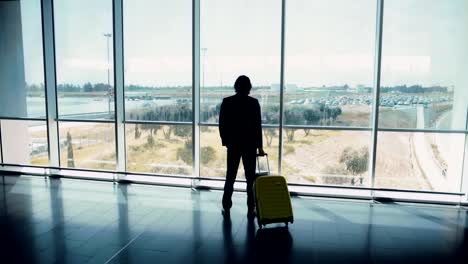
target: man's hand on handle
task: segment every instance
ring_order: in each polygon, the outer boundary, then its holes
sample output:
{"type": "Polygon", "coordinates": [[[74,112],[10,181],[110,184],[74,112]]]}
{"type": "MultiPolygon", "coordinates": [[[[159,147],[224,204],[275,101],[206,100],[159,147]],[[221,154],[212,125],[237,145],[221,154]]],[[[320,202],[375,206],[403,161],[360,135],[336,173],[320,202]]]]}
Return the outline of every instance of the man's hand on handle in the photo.
{"type": "Polygon", "coordinates": [[[258,151],[258,156],[264,156],[268,154],[264,152],[263,148],[259,148],[258,151]]]}

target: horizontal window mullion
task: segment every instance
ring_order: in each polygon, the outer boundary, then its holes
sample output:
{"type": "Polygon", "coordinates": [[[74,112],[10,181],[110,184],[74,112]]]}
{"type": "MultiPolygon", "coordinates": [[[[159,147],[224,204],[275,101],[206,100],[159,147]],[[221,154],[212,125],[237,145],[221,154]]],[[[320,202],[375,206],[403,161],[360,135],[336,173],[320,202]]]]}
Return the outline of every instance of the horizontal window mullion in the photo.
{"type": "Polygon", "coordinates": [[[128,120],[123,122],[123,123],[128,124],[152,124],[171,125],[191,125],[194,123],[190,121],[157,121],[143,120],[145,121],[137,120],[128,120]]]}
{"type": "Polygon", "coordinates": [[[99,119],[67,119],[59,118],[55,121],[62,122],[75,122],[80,123],[78,122],[87,123],[109,123],[114,124],[115,122],[115,120],[99,119]]]}
{"type": "Polygon", "coordinates": [[[47,121],[46,117],[40,118],[21,117],[1,117],[0,115],[0,120],[13,120],[30,121],[47,121]]]}
{"type": "MultiPolygon", "coordinates": [[[[202,122],[198,124],[200,125],[198,126],[208,126],[217,127],[220,125],[217,123],[213,123],[202,122]]],[[[279,128],[279,124],[262,124],[262,127],[265,128],[279,128]]]]}
{"type": "Polygon", "coordinates": [[[284,128],[295,129],[302,129],[321,130],[335,130],[354,131],[370,131],[373,130],[369,127],[362,127],[342,126],[323,126],[303,125],[288,125],[284,124],[283,127],[284,128]]]}
{"type": "Polygon", "coordinates": [[[468,133],[468,130],[457,130],[437,129],[422,129],[402,128],[379,128],[378,131],[381,132],[398,132],[417,133],[439,133],[458,134],[464,134],[468,133]]]}

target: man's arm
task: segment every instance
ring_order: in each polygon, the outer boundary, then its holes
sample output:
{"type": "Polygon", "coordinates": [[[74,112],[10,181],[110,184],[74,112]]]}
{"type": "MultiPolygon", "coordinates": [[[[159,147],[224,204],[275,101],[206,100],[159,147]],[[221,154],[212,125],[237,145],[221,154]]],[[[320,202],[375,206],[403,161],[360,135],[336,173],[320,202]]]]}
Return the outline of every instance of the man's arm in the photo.
{"type": "Polygon", "coordinates": [[[226,137],[226,116],[225,103],[224,98],[220,108],[219,121],[219,132],[223,146],[226,146],[226,141],[225,143],[226,137]]]}
{"type": "Polygon", "coordinates": [[[256,132],[256,140],[257,148],[259,149],[259,153],[262,154],[263,150],[263,141],[262,130],[261,109],[258,100],[256,100],[255,120],[256,132]]]}

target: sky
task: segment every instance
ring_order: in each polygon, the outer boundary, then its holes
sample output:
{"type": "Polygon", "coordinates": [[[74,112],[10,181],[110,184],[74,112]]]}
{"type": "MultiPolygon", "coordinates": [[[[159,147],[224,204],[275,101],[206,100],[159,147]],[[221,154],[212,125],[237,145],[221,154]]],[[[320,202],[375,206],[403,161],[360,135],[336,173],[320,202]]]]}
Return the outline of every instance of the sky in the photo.
{"type": "MultiPolygon", "coordinates": [[[[285,82],[302,86],[343,85],[372,85],[374,77],[376,0],[287,0],[285,28],[285,82]]],[[[465,48],[468,43],[468,1],[462,0],[385,0],[383,36],[382,85],[416,84],[431,85],[455,85],[459,80],[460,58],[468,58],[465,48]]],[[[254,85],[269,85],[280,82],[281,23],[281,0],[201,0],[201,85],[231,85],[237,76],[243,74],[250,76],[254,85]]],[[[124,29],[125,83],[156,86],[167,86],[190,85],[192,76],[192,35],[191,0],[124,0],[124,29]]],[[[107,82],[107,43],[103,33],[112,33],[112,0],[54,0],[57,73],[57,83],[82,84],[88,82],[107,82]]],[[[21,4],[26,78],[28,83],[43,83],[40,13],[40,0],[23,0],[21,4]]]]}

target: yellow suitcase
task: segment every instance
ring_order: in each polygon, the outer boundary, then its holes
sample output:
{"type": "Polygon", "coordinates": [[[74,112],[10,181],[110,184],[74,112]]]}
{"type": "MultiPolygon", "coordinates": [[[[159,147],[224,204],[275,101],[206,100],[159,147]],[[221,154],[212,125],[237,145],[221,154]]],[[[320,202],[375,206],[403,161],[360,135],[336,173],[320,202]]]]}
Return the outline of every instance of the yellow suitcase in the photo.
{"type": "Polygon", "coordinates": [[[256,205],[258,226],[261,228],[267,224],[276,223],[285,223],[286,226],[294,221],[293,213],[290,195],[288,190],[288,186],[286,180],[283,176],[275,176],[268,175],[264,176],[258,176],[254,184],[254,190],[256,205]]]}

